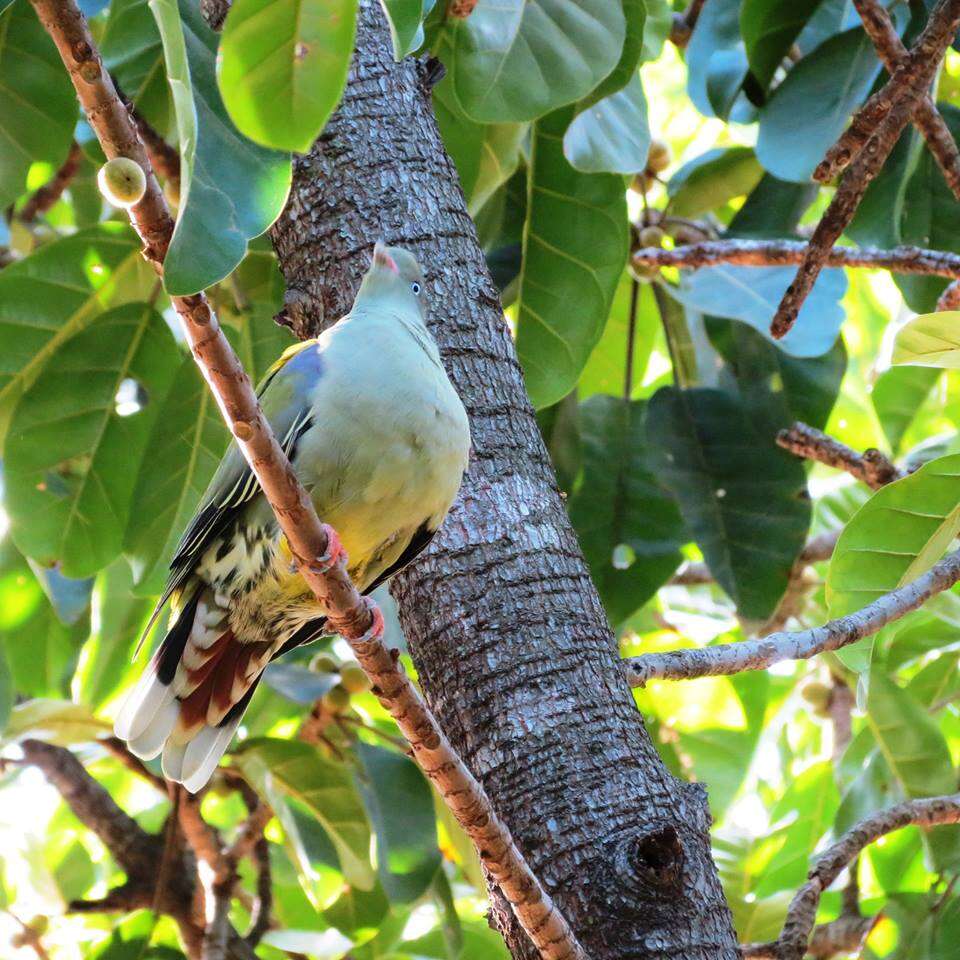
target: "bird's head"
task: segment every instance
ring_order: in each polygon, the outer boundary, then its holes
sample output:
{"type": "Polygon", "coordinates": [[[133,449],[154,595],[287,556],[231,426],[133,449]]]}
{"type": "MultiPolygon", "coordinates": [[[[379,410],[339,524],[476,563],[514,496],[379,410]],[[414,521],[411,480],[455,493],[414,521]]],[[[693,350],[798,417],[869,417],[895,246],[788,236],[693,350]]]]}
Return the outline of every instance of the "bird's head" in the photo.
{"type": "Polygon", "coordinates": [[[389,247],[379,241],[374,248],[372,263],[362,283],[358,297],[388,297],[396,303],[416,308],[421,315],[425,315],[424,294],[424,278],[417,259],[408,251],[399,247],[389,247]]]}

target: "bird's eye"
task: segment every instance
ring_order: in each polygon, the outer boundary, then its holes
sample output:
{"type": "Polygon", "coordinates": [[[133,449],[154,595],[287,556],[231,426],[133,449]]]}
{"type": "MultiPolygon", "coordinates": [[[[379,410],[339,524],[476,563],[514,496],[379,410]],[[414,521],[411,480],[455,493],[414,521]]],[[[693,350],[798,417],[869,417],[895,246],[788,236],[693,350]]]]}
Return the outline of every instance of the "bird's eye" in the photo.
{"type": "Polygon", "coordinates": [[[419,295],[421,291],[421,286],[419,282],[415,281],[411,283],[411,289],[415,295],[419,295]]]}

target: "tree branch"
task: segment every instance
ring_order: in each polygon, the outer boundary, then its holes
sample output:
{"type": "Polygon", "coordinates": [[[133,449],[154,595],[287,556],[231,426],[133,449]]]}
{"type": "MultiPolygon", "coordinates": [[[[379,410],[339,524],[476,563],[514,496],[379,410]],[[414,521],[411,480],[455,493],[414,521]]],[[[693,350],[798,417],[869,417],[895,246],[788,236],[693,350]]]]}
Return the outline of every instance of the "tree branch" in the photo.
{"type": "Polygon", "coordinates": [[[96,741],[101,745],[125,767],[149,783],[162,793],[167,796],[167,781],[155,774],[137,757],[130,752],[124,742],[116,737],[109,737],[96,741]]]}
{"type": "MultiPolygon", "coordinates": [[[[328,624],[350,643],[355,656],[373,684],[373,690],[411,744],[414,756],[477,847],[485,867],[497,881],[525,932],[546,960],[583,960],[585,953],[567,923],[528,866],[505,824],[497,817],[483,789],[457,755],[407,675],[395,651],[388,651],[382,640],[383,618],[373,601],[360,595],[348,577],[343,553],[333,548],[335,533],[322,524],[261,411],[253,387],[219,325],[203,293],[187,297],[170,297],[190,346],[228,424],[274,512],[302,577],[328,613],[328,624]]],[[[52,37],[73,82],[82,106],[108,158],[124,155],[138,163],[147,174],[145,197],[131,208],[131,218],[146,245],[145,254],[159,274],[174,226],[138,133],[97,53],[93,37],[75,0],[31,0],[42,23],[52,37]]]]}
{"type": "Polygon", "coordinates": [[[791,903],[779,938],[774,943],[753,945],[745,949],[744,957],[768,957],[774,960],[801,960],[812,946],[811,936],[821,895],[850,863],[870,844],[887,834],[911,825],[924,827],[960,823],[960,793],[952,795],[908,801],[871,815],[860,822],[817,858],[808,875],[809,879],[798,891],[791,903]]]}
{"type": "MultiPolygon", "coordinates": [[[[960,199],[960,153],[950,131],[930,96],[926,93],[919,98],[913,122],[921,133],[940,168],[951,191],[960,199]]],[[[901,40],[887,11],[877,0],[854,0],[854,5],[860,16],[865,31],[873,43],[887,72],[893,76],[897,68],[909,54],[907,49],[901,40]]]]}
{"type": "Polygon", "coordinates": [[[66,158],[51,180],[32,194],[25,203],[19,213],[19,219],[25,223],[29,223],[48,210],[57,202],[74,178],[79,168],[82,157],[82,153],[79,145],[75,140],[71,146],[66,158]]]}
{"type": "MultiPolygon", "coordinates": [[[[735,265],[762,267],[801,264],[811,246],[804,241],[724,239],[678,246],[670,250],[658,247],[636,249],[632,254],[633,266],[675,267],[695,269],[725,263],[735,265]]],[[[960,254],[926,249],[904,245],[887,250],[874,248],[833,247],[826,252],[825,266],[854,268],[885,269],[898,273],[942,276],[953,279],[960,278],[960,254]]]]}
{"type": "MultiPolygon", "coordinates": [[[[960,22],[960,6],[952,0],[942,0],[932,12],[924,29],[913,48],[898,55],[896,64],[887,83],[867,100],[854,115],[848,128],[828,151],[824,159],[814,171],[814,179],[824,183],[832,180],[863,150],[878,128],[893,111],[896,106],[906,101],[914,112],[926,95],[926,91],[960,22]]],[[[879,35],[876,17],[864,19],[864,11],[858,6],[865,29],[873,40],[871,29],[879,35]]]]}
{"type": "Polygon", "coordinates": [[[884,626],[899,619],[919,607],[931,597],[948,589],[960,580],[960,550],[950,554],[912,582],[879,598],[860,610],[817,627],[800,631],[775,633],[762,638],[702,648],[683,649],[662,653],[649,653],[626,659],[623,663],[631,686],[641,686],[656,678],[677,680],[737,673],[748,670],[759,670],[787,660],[807,659],[820,653],[840,649],[877,632],[884,626]]]}
{"type": "Polygon", "coordinates": [[[800,457],[813,460],[849,473],[875,490],[906,475],[904,471],[895,466],[885,454],[875,448],[869,448],[861,454],[834,438],[801,422],[796,422],[790,428],[779,431],[776,439],[778,445],[800,457]]]}
{"type": "Polygon", "coordinates": [[[865,104],[845,134],[813,174],[816,180],[832,179],[833,164],[850,165],[829,206],[818,223],[793,282],[788,286],[771,323],[771,335],[778,340],[788,333],[827,259],[829,252],[854,215],[869,184],[879,171],[903,130],[915,112],[917,102],[931,81],[960,22],[960,0],[940,0],[914,46],[885,87],[865,104]],[[868,131],[868,137],[860,149],[859,139],[864,131],[868,131]]]}

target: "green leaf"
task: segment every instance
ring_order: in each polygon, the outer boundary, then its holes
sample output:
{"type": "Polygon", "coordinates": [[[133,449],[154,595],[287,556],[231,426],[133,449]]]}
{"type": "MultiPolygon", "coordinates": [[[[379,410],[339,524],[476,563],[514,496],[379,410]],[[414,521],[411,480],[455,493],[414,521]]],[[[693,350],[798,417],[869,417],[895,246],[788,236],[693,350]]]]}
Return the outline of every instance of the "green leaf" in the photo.
{"type": "Polygon", "coordinates": [[[960,530],[960,455],[951,455],[929,462],[915,472],[876,491],[844,528],[831,560],[826,586],[826,593],[831,619],[857,611],[879,597],[913,580],[937,561],[960,530]]]}
{"type": "Polygon", "coordinates": [[[814,169],[845,128],[852,113],[868,93],[881,68],[872,43],[860,27],[831,37],[793,67],[760,112],[756,155],[766,170],[785,181],[808,182],[814,169]],[[802,136],[798,134],[798,117],[802,117],[802,136]]]}
{"type": "Polygon", "coordinates": [[[7,509],[11,520],[11,533],[20,550],[47,566],[59,562],[64,575],[79,577],[91,575],[119,555],[132,502],[136,474],[159,404],[150,401],[166,395],[179,359],[165,322],[147,304],[128,304],[108,312],[61,346],[54,363],[45,368],[14,409],[4,450],[7,509]],[[147,392],[145,400],[139,407],[134,399],[138,390],[147,392]],[[130,387],[131,399],[125,401],[122,389],[130,387]]]}
{"type": "MultiPolygon", "coordinates": [[[[67,339],[84,330],[106,309],[143,296],[151,287],[147,285],[150,272],[140,253],[140,246],[130,228],[113,223],[85,230],[46,245],[28,257],[5,268],[0,274],[0,439],[4,434],[12,407],[67,339]]],[[[154,275],[149,285],[156,285],[154,275]]]]}
{"type": "Polygon", "coordinates": [[[771,820],[775,822],[788,820],[787,826],[776,832],[782,841],[771,865],[761,875],[754,891],[758,897],[765,897],[782,890],[791,890],[801,885],[807,877],[810,858],[820,840],[833,823],[840,801],[834,778],[833,765],[827,761],[812,764],[790,781],[789,785],[771,811],[771,820]]]}
{"type": "Polygon", "coordinates": [[[684,164],[671,178],[667,186],[670,214],[682,217],[692,217],[714,210],[734,198],[748,194],[758,183],[763,175],[763,171],[752,149],[746,146],[711,150],[684,164]]]}
{"type": "MultiPolygon", "coordinates": [[[[928,712],[907,692],[899,687],[880,669],[874,668],[871,672],[866,708],[868,722],[886,762],[907,798],[927,797],[956,792],[957,776],[947,744],[939,728],[928,712]]],[[[956,865],[960,850],[960,833],[947,826],[925,832],[938,869],[956,865]]]]}
{"type": "Polygon", "coordinates": [[[920,315],[912,318],[897,331],[891,362],[895,365],[909,365],[947,369],[960,369],[960,311],[945,311],[920,315]]]}
{"type": "MultiPolygon", "coordinates": [[[[297,800],[320,824],[336,851],[344,878],[348,883],[362,891],[372,890],[376,877],[369,860],[370,827],[363,804],[350,769],[345,764],[326,759],[312,746],[302,742],[261,738],[243,743],[237,759],[245,775],[270,804],[288,835],[300,833],[289,803],[297,800]]],[[[308,860],[304,868],[312,869],[308,860]]]]}
{"type": "Polygon", "coordinates": [[[585,175],[573,169],[562,155],[562,136],[572,111],[565,110],[538,121],[534,132],[518,314],[517,347],[529,394],[536,407],[549,406],[572,390],[592,350],[601,336],[628,251],[628,234],[623,179],[607,174],[585,175]]]}
{"type": "Polygon", "coordinates": [[[796,233],[799,222],[818,194],[816,184],[795,184],[782,181],[767,173],[760,179],[730,223],[728,233],[732,236],[768,238],[781,238],[796,233]]]}
{"type": "Polygon", "coordinates": [[[895,453],[899,451],[903,437],[940,375],[938,370],[924,367],[905,366],[890,368],[882,373],[877,379],[870,394],[870,398],[890,447],[895,453]]]}
{"type": "Polygon", "coordinates": [[[224,105],[238,130],[255,142],[270,148],[307,153],[342,96],[352,55],[358,0],[234,0],[224,24],[217,65],[217,78],[224,105]]]}
{"type": "Polygon", "coordinates": [[[0,646],[0,735],[4,734],[14,702],[15,694],[11,672],[2,646],[0,646]]]}
{"type": "Polygon", "coordinates": [[[125,96],[130,98],[144,118],[161,134],[168,135],[174,122],[171,93],[167,81],[161,40],[147,0],[111,0],[101,45],[103,61],[125,96]]]}
{"type": "Polygon", "coordinates": [[[811,515],[802,465],[760,437],[739,400],[718,390],[663,388],[651,399],[647,414],[647,432],[652,464],[661,482],[677,497],[681,514],[717,580],[736,604],[740,615],[758,620],[770,616],[787,584],[791,566],[804,541],[811,515]]]}
{"type": "Polygon", "coordinates": [[[229,435],[209,388],[197,369],[191,355],[183,360],[153,422],[146,446],[151,455],[142,460],[134,480],[133,504],[125,534],[123,549],[133,569],[135,581],[141,593],[158,593],[166,577],[169,558],[193,514],[226,449],[229,435]]]}
{"type": "Polygon", "coordinates": [[[90,742],[102,736],[112,734],[112,725],[93,716],[88,707],[61,700],[35,699],[17,705],[12,709],[1,746],[29,738],[37,738],[56,745],[65,746],[90,742]]]}
{"type": "Polygon", "coordinates": [[[643,171],[646,167],[651,140],[647,117],[646,101],[639,73],[634,73],[627,86],[587,107],[572,120],[563,138],[564,156],[575,169],[588,173],[613,173],[630,174],[643,171]]]}
{"type": "Polygon", "coordinates": [[[433,4],[429,1],[425,4],[424,0],[382,0],[383,8],[387,18],[391,34],[395,58],[398,62],[424,44],[423,20],[426,12],[433,4]]]}
{"type": "Polygon", "coordinates": [[[19,2],[0,14],[0,208],[6,208],[25,191],[27,176],[33,162],[45,162],[55,169],[64,161],[70,148],[77,119],[77,107],[72,85],[55,46],[40,23],[30,4],[19,2]]]}
{"type": "Polygon", "coordinates": [[[739,14],[740,0],[719,0],[715,3],[711,1],[710,5],[704,5],[686,50],[687,74],[687,92],[695,107],[704,115],[726,118],[733,107],[748,72],[746,52],[740,32],[739,14]]]}
{"type": "Polygon", "coordinates": [[[450,74],[452,86],[465,114],[480,122],[532,120],[584,97],[617,66],[626,35],[626,24],[621,4],[612,0],[507,0],[499,5],[492,0],[481,0],[467,19],[448,18],[440,38],[440,54],[450,74]]]}
{"type": "Polygon", "coordinates": [[[140,667],[131,662],[133,646],[152,610],[153,600],[135,596],[132,591],[132,578],[129,565],[124,559],[118,559],[98,575],[94,591],[92,620],[97,628],[84,645],[83,655],[72,684],[75,699],[96,708],[101,707],[123,687],[128,676],[139,671],[140,667]]]}
{"type": "Polygon", "coordinates": [[[181,201],[175,230],[164,263],[164,286],[171,295],[190,295],[226,277],[243,260],[249,240],[263,233],[282,211],[291,181],[290,156],[254,145],[238,132],[226,112],[215,80],[216,36],[204,23],[195,4],[184,1],[181,12],[174,0],[151,0],[150,4],[163,40],[166,68],[173,96],[179,134],[181,159],[181,201]]]}
{"type": "Polygon", "coordinates": [[[847,289],[847,280],[842,270],[824,270],[804,303],[795,326],[784,338],[775,341],[769,334],[770,321],[785,290],[794,279],[796,271],[795,267],[749,267],[722,265],[682,272],[679,287],[670,292],[688,307],[705,314],[730,318],[749,324],[775,346],[794,357],[802,358],[822,356],[834,346],[845,316],[841,301],[847,289]]]}
{"type": "Polygon", "coordinates": [[[684,539],[683,524],[673,499],[660,487],[647,462],[644,416],[645,402],[596,395],[580,405],[580,423],[585,474],[570,502],[570,514],[593,578],[612,623],[620,624],[646,603],[677,568],[682,559],[679,549],[684,539]]]}
{"type": "Polygon", "coordinates": [[[384,891],[392,902],[410,903],[418,899],[430,886],[440,866],[441,858],[437,843],[436,824],[430,787],[417,766],[402,754],[360,742],[356,748],[366,780],[363,794],[377,838],[378,874],[384,891]]]}
{"type": "Polygon", "coordinates": [[[744,0],[740,12],[740,27],[751,72],[764,92],[768,88],[772,79],[804,26],[822,0],[803,0],[799,4],[793,0],[744,0]]]}
{"type": "Polygon", "coordinates": [[[707,316],[705,323],[710,340],[728,365],[721,374],[728,373],[735,381],[735,387],[758,425],[764,423],[770,436],[798,420],[820,429],[824,428],[837,398],[847,365],[847,355],[842,339],[838,338],[833,348],[823,356],[803,359],[795,358],[778,349],[745,324],[707,316]]]}

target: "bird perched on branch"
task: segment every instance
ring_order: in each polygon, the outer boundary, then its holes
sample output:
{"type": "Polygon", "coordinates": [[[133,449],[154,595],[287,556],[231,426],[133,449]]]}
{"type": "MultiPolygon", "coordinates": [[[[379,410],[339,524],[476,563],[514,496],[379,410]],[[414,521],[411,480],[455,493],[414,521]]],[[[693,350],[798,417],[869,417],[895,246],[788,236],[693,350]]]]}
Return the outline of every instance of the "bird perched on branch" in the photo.
{"type": "MultiPolygon", "coordinates": [[[[405,250],[378,245],[349,314],[319,337],[288,349],[267,374],[258,391],[263,411],[321,517],[339,534],[350,575],[360,592],[372,591],[426,548],[450,508],[466,468],[470,438],[465,409],[446,375],[435,343],[425,323],[424,282],[417,260],[405,250]]],[[[324,610],[295,569],[288,546],[248,464],[234,442],[227,451],[171,563],[171,575],[150,624],[168,601],[172,606],[171,627],[120,712],[114,730],[144,760],[161,754],[164,774],[195,792],[207,782],[230,742],[267,663],[286,652],[324,634],[324,610]]]]}

